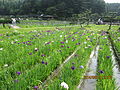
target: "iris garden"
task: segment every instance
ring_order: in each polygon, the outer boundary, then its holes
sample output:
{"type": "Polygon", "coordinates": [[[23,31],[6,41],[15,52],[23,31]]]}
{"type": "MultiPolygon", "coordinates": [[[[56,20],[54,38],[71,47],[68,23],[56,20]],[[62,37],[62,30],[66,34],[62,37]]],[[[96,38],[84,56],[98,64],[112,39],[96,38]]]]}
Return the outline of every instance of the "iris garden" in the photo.
{"type": "MultiPolygon", "coordinates": [[[[37,24],[17,24],[22,28],[18,29],[10,29],[6,28],[6,29],[1,26],[0,27],[0,89],[3,90],[30,90],[34,89],[53,90],[59,90],[66,89],[60,85],[62,84],[60,83],[64,82],[68,84],[69,88],[69,90],[76,90],[77,86],[80,82],[79,81],[84,78],[84,74],[89,67],[86,67],[90,57],[90,55],[94,48],[98,45],[101,47],[99,49],[97,70],[96,72],[97,76],[113,76],[113,74],[112,67],[113,69],[111,58],[110,43],[108,38],[108,34],[106,33],[108,26],[106,25],[93,25],[85,26],[82,28],[78,25],[70,25],[66,24],[66,25],[61,24],[55,25],[45,25],[41,26],[37,24]],[[58,68],[62,65],[63,64],[63,65],[57,75],[52,77],[53,78],[47,80],[48,77],[58,68]],[[65,63],[63,63],[66,59],[76,50],[75,54],[65,63]]],[[[99,90],[105,90],[109,88],[109,90],[114,90],[117,88],[115,83],[115,79],[113,78],[111,79],[97,79],[96,89],[99,90]]],[[[118,53],[119,55],[120,37],[120,31],[118,30],[118,26],[113,26],[113,27],[110,32],[111,38],[112,38],[114,42],[114,46],[115,46],[118,53]]]]}

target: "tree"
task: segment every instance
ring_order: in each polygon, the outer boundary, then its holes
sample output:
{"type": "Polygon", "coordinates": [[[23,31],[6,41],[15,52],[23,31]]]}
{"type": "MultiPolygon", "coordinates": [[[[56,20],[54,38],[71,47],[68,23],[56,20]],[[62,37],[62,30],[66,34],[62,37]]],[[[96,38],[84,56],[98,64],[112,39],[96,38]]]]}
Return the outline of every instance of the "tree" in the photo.
{"type": "Polygon", "coordinates": [[[0,2],[0,13],[4,15],[5,14],[21,15],[22,13],[22,15],[37,14],[42,14],[42,13],[46,14],[55,15],[59,17],[60,18],[67,18],[72,16],[72,14],[78,14],[82,13],[87,10],[91,10],[91,13],[96,13],[100,14],[104,12],[105,10],[105,4],[104,0],[69,0],[69,3],[68,0],[13,0],[11,1],[5,0],[1,1],[0,2]]]}
{"type": "Polygon", "coordinates": [[[115,12],[110,12],[108,17],[110,21],[110,22],[109,26],[108,31],[111,29],[112,23],[114,19],[115,18],[117,13],[115,12]]]}

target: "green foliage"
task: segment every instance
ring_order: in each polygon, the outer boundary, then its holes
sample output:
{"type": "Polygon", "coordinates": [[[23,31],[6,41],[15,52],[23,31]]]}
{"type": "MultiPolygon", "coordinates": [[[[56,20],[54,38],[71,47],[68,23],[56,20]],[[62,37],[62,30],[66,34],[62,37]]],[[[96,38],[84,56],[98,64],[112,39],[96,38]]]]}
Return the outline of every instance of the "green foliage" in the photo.
{"type": "MultiPolygon", "coordinates": [[[[75,24],[79,23],[80,25],[85,24],[83,23],[87,23],[87,26],[91,20],[91,14],[92,14],[91,10],[86,10],[85,12],[78,14],[73,14],[73,16],[71,18],[71,22],[75,24]]],[[[83,26],[81,26],[81,27],[82,27],[83,26]]]]}
{"type": "Polygon", "coordinates": [[[118,15],[117,17],[117,12],[110,12],[102,18],[105,20],[103,21],[108,22],[116,22],[120,21],[120,17],[118,15]]]}
{"type": "Polygon", "coordinates": [[[13,22],[9,19],[7,19],[1,18],[0,21],[0,23],[11,23],[13,22]]]}
{"type": "Polygon", "coordinates": [[[45,14],[54,15],[60,17],[60,19],[63,18],[67,18],[72,16],[72,14],[79,14],[87,10],[87,9],[91,9],[91,12],[94,13],[98,13],[100,14],[105,11],[105,2],[102,0],[88,0],[90,1],[86,0],[69,0],[69,2],[66,0],[16,0],[12,1],[4,0],[2,1],[0,1],[0,13],[3,15],[7,14],[10,15],[10,14],[14,15],[18,15],[25,14],[23,15],[34,14],[45,14]]]}
{"type": "Polygon", "coordinates": [[[120,15],[120,3],[108,3],[107,2],[106,7],[107,12],[117,12],[117,15],[120,15]]]}

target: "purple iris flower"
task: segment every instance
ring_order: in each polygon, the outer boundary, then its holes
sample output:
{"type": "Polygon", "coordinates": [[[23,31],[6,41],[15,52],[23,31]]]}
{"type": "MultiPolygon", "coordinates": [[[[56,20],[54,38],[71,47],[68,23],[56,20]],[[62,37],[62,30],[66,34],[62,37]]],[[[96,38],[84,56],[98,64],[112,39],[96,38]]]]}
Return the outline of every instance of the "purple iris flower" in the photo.
{"type": "Polygon", "coordinates": [[[75,66],[72,66],[71,69],[74,70],[75,68],[75,66]]]}
{"type": "Polygon", "coordinates": [[[64,44],[64,42],[59,42],[62,44],[64,44]]]}
{"type": "Polygon", "coordinates": [[[76,45],[80,45],[80,43],[76,43],[76,45]]]}
{"type": "Polygon", "coordinates": [[[97,71],[100,73],[104,73],[105,72],[101,70],[97,71]]]}
{"type": "Polygon", "coordinates": [[[61,47],[64,47],[64,45],[61,45],[61,47]]]}
{"type": "Polygon", "coordinates": [[[33,42],[31,41],[26,41],[29,42],[33,42]]]}
{"type": "Polygon", "coordinates": [[[111,56],[107,56],[105,57],[109,59],[110,57],[111,56]]]}
{"type": "Polygon", "coordinates": [[[49,42],[45,44],[50,44],[52,42],[49,42]]]}
{"type": "Polygon", "coordinates": [[[86,35],[86,33],[83,33],[83,35],[86,35]]]}
{"type": "Polygon", "coordinates": [[[77,32],[73,33],[75,34],[79,33],[77,32]]]}
{"type": "Polygon", "coordinates": [[[19,75],[22,73],[18,71],[19,72],[15,72],[19,75]]]}
{"type": "Polygon", "coordinates": [[[44,57],[46,55],[42,54],[41,56],[44,57]]]}
{"type": "Polygon", "coordinates": [[[34,86],[34,89],[38,89],[39,87],[38,86],[34,86]]]}
{"type": "Polygon", "coordinates": [[[44,64],[46,62],[42,61],[41,63],[44,64]]]}
{"type": "Polygon", "coordinates": [[[69,38],[73,35],[69,35],[68,38],[69,38]]]}
{"type": "Polygon", "coordinates": [[[29,55],[32,55],[32,53],[29,53],[29,55]]]}
{"type": "Polygon", "coordinates": [[[83,69],[85,67],[81,65],[80,68],[83,69]]]}
{"type": "Polygon", "coordinates": [[[71,40],[73,41],[77,40],[75,39],[71,40]]]}
{"type": "Polygon", "coordinates": [[[33,45],[31,44],[26,44],[29,45],[33,45]]]}
{"type": "Polygon", "coordinates": [[[29,42],[25,41],[27,42],[23,42],[23,44],[27,44],[29,42]]]}
{"type": "Polygon", "coordinates": [[[49,30],[47,31],[45,32],[52,32],[49,30]]]}

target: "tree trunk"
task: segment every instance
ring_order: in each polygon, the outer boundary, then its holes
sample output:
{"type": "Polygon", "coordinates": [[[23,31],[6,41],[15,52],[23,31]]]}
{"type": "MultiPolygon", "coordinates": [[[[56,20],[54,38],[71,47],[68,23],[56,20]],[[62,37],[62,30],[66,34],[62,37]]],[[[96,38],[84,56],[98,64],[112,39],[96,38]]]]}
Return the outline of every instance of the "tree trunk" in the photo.
{"type": "Polygon", "coordinates": [[[3,28],[5,28],[5,23],[3,23],[3,28]]]}

